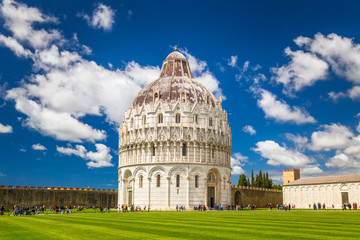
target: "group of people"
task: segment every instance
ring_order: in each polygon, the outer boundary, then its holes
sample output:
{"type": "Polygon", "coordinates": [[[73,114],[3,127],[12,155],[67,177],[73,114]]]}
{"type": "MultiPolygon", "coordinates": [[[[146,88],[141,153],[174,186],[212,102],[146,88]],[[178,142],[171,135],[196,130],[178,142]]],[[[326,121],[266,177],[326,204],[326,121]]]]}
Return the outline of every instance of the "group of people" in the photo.
{"type": "Polygon", "coordinates": [[[295,205],[293,204],[277,204],[277,210],[283,210],[287,211],[295,208],[295,205]]]}
{"type": "Polygon", "coordinates": [[[352,204],[348,203],[344,203],[343,206],[342,210],[344,211],[345,210],[348,208],[349,210],[353,209],[353,211],[358,211],[358,206],[356,202],[352,204]]]}
{"type": "Polygon", "coordinates": [[[150,211],[150,206],[144,206],[143,210],[140,206],[134,206],[134,204],[133,204],[129,207],[128,205],[124,204],[120,206],[122,207],[121,208],[117,210],[124,212],[124,213],[130,211],[130,212],[141,211],[150,211]]]}

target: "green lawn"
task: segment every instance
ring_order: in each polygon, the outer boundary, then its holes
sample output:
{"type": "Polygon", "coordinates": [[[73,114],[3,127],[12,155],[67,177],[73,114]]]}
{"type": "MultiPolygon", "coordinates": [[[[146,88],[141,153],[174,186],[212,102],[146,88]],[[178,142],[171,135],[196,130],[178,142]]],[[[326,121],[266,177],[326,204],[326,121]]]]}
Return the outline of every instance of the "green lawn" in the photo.
{"type": "Polygon", "coordinates": [[[146,212],[124,213],[96,213],[64,215],[24,216],[20,217],[8,216],[0,216],[0,239],[85,239],[89,240],[112,239],[229,239],[348,239],[360,239],[360,212],[340,211],[292,211],[288,212],[278,211],[256,210],[258,211],[188,212],[146,212]]]}

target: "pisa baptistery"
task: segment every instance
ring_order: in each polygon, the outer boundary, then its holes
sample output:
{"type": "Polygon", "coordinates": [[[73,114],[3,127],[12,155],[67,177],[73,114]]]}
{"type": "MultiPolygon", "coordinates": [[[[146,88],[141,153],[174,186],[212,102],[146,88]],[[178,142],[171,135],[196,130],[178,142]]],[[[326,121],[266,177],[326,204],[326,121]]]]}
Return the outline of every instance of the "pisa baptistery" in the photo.
{"type": "Polygon", "coordinates": [[[204,205],[210,208],[221,204],[225,207],[231,204],[231,132],[228,122],[226,111],[222,109],[221,100],[217,100],[207,88],[193,77],[189,64],[185,56],[176,50],[167,56],[163,63],[159,78],[147,85],[137,94],[130,107],[125,113],[119,132],[118,200],[118,205],[149,206],[153,209],[166,210],[176,209],[177,204],[192,210],[194,206],[204,205]]]}

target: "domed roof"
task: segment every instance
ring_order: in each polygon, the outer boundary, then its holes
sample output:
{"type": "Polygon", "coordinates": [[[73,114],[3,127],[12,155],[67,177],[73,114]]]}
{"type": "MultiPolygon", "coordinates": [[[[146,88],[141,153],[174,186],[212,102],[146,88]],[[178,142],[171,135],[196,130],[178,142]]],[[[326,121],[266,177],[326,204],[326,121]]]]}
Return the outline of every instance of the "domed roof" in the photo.
{"type": "Polygon", "coordinates": [[[131,107],[136,107],[155,102],[174,103],[178,101],[191,103],[208,104],[215,107],[216,101],[212,93],[201,83],[193,78],[188,62],[183,54],[175,50],[175,51],[169,54],[163,62],[159,78],[144,87],[137,95],[133,101],[131,107]]]}

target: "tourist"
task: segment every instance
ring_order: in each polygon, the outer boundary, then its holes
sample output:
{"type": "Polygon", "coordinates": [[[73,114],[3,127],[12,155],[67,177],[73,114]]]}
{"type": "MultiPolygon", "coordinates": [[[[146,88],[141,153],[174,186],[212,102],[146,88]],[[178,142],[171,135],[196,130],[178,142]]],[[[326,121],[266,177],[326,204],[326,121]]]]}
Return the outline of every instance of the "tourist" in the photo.
{"type": "Polygon", "coordinates": [[[0,215],[3,216],[4,214],[5,209],[3,205],[1,205],[0,208],[0,215]]]}
{"type": "Polygon", "coordinates": [[[318,210],[321,210],[321,204],[322,203],[318,202],[318,210]]]}
{"type": "Polygon", "coordinates": [[[326,206],[324,202],[323,204],[323,208],[322,206],[323,210],[326,210],[326,206]]]}
{"type": "Polygon", "coordinates": [[[204,204],[203,207],[203,211],[206,211],[206,208],[204,204]]]}

